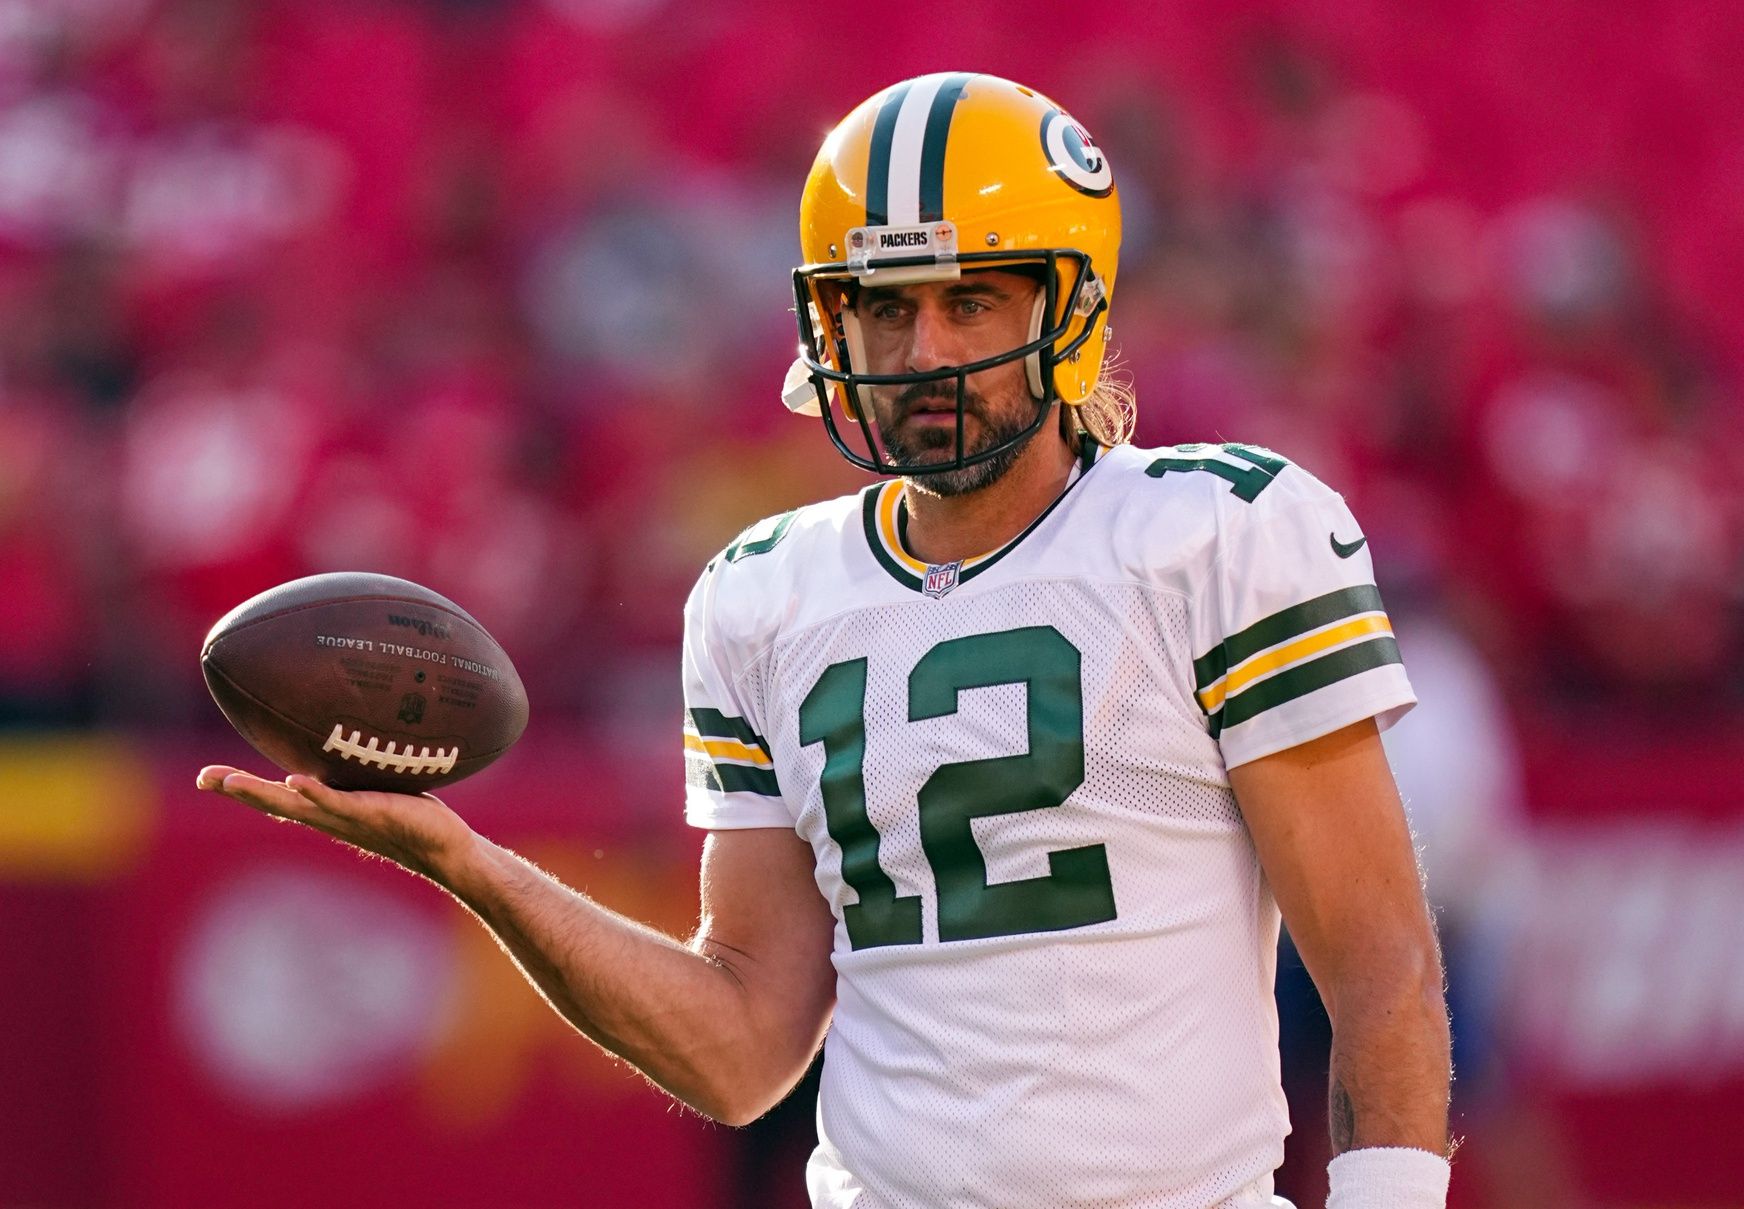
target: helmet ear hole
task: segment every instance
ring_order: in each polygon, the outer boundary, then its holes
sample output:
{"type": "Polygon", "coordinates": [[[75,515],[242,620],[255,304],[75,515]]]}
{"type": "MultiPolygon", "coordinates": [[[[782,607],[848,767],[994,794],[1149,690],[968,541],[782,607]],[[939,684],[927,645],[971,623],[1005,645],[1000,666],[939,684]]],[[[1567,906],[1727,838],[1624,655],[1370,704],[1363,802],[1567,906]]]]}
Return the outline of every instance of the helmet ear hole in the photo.
{"type": "MultiPolygon", "coordinates": [[[[1040,350],[1025,357],[1025,365],[1029,388],[1033,397],[1038,400],[1047,397],[1043,377],[1040,350]]],[[[1046,308],[1047,291],[1043,289],[1037,292],[1034,304],[1026,342],[1033,342],[1040,337],[1046,308]]]]}

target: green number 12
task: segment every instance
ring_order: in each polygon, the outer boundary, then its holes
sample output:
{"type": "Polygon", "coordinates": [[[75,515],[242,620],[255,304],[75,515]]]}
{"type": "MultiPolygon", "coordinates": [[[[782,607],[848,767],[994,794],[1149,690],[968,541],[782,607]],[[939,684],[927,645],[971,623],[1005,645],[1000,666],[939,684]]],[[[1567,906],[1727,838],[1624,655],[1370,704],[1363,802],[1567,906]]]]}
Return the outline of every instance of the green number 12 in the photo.
{"type": "MultiPolygon", "coordinates": [[[[973,819],[1057,807],[1083,782],[1085,772],[1080,652],[1052,626],[1035,626],[944,641],[930,649],[910,674],[908,718],[915,722],[956,714],[962,690],[1018,683],[1026,684],[1029,750],[1023,754],[944,764],[935,769],[917,795],[922,845],[938,888],[938,928],[942,942],[1076,928],[1116,918],[1116,910],[1104,844],[1049,852],[1048,875],[989,885],[985,858],[973,836],[973,819]]],[[[829,665],[798,711],[802,745],[824,744],[825,758],[821,787],[828,832],[842,850],[842,877],[860,898],[843,910],[852,949],[922,942],[921,898],[900,895],[879,862],[880,837],[868,818],[864,783],[866,659],[829,665]]]]}

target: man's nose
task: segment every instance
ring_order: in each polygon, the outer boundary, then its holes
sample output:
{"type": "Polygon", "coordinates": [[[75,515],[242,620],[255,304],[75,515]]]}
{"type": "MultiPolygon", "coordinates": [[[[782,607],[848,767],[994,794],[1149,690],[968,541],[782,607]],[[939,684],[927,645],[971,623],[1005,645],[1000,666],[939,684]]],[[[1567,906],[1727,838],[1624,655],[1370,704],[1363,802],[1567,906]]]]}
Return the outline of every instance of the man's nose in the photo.
{"type": "Polygon", "coordinates": [[[915,314],[908,360],[908,372],[925,372],[961,364],[961,351],[956,332],[944,307],[921,306],[915,314]]]}

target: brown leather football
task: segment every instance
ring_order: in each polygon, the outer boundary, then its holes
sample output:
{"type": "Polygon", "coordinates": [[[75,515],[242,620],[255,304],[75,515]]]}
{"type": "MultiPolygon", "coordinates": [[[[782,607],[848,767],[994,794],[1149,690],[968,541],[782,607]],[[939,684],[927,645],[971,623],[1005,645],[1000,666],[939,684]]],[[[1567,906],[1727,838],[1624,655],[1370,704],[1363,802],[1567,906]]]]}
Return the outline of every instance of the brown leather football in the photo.
{"type": "Polygon", "coordinates": [[[311,775],[335,787],[416,793],[452,783],[487,766],[519,739],[528,718],[528,703],[522,682],[503,649],[469,614],[438,594],[406,580],[371,573],[331,573],[299,579],[268,590],[236,607],[213,625],[204,642],[200,661],[206,683],[224,715],[259,753],[284,770],[311,775]]]}

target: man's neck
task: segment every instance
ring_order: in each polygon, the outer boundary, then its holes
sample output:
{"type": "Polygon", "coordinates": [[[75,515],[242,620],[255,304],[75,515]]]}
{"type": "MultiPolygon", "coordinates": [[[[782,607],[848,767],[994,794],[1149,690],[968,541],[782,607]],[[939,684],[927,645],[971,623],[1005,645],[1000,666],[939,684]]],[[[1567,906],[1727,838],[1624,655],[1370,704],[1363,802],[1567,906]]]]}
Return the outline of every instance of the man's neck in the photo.
{"type": "Polygon", "coordinates": [[[904,481],[904,497],[908,512],[906,543],[910,554],[933,565],[963,560],[997,549],[1017,536],[1057,499],[1065,489],[1077,457],[1050,425],[1025,447],[1015,464],[990,487],[956,496],[941,496],[917,489],[912,482],[904,481]]]}

